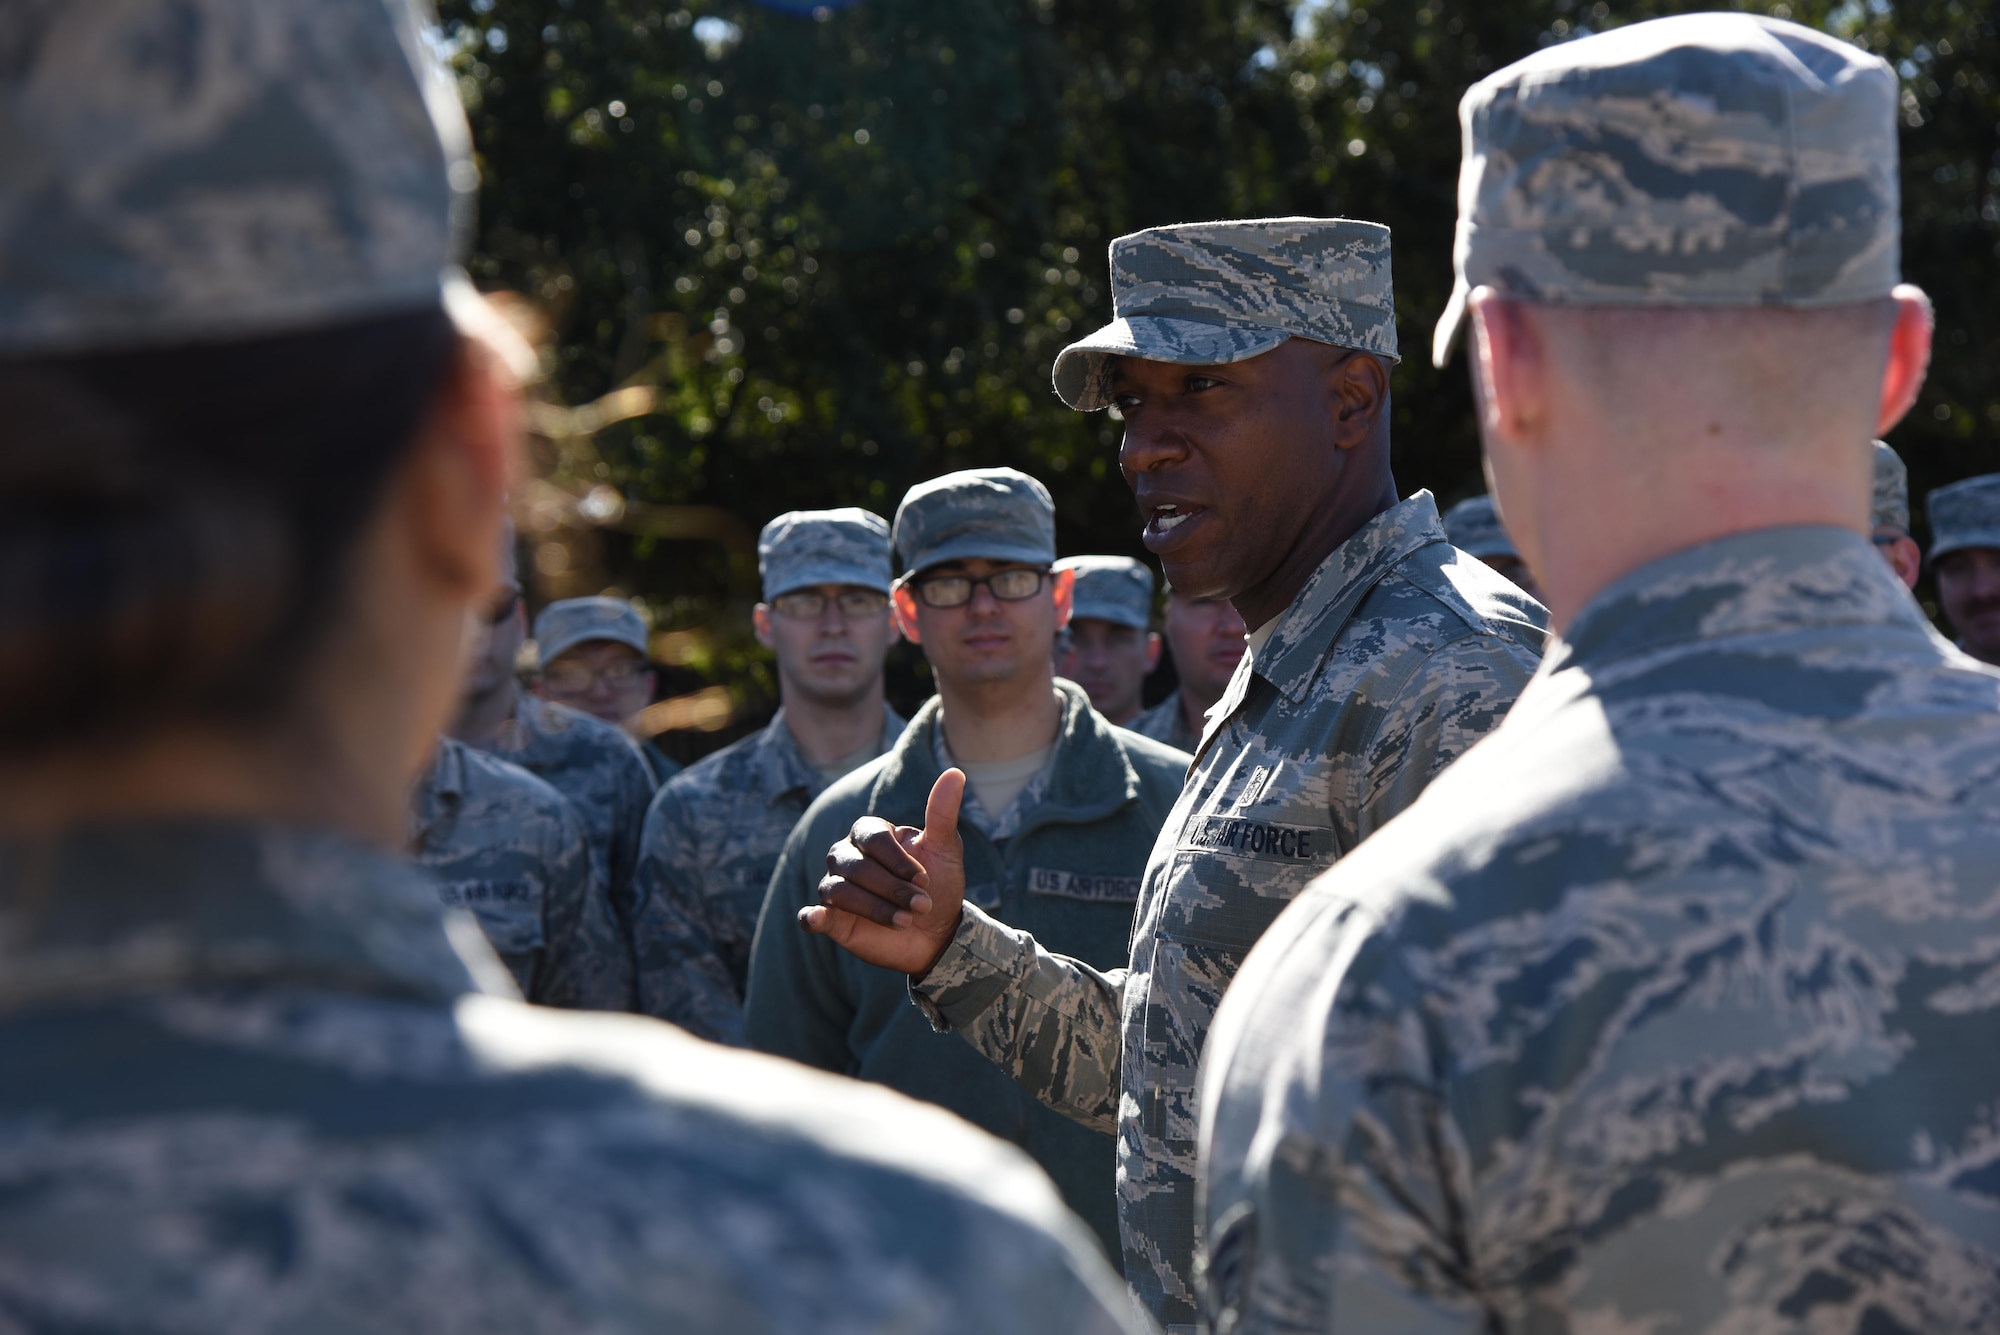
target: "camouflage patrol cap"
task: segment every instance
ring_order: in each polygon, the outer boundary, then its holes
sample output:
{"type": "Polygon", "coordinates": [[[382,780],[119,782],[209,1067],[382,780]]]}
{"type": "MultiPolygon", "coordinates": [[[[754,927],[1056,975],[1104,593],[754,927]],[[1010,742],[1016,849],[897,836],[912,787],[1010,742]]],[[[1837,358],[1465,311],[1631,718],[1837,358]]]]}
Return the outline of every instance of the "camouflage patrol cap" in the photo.
{"type": "Polygon", "coordinates": [[[609,597],[585,597],[560,600],[550,603],[535,620],[533,632],[540,667],[544,668],[570,649],[587,642],[608,641],[628,645],[645,658],[649,652],[647,627],[635,608],[626,600],[609,597]]]}
{"type": "Polygon", "coordinates": [[[1009,467],[958,471],[915,485],[904,496],[894,520],[894,545],[906,572],[913,573],[947,561],[977,559],[1051,565],[1055,559],[1054,504],[1048,491],[1037,479],[1009,467]]]}
{"type": "Polygon", "coordinates": [[[2000,548],[2000,474],[1985,474],[1932,490],[1925,499],[1933,537],[1929,558],[1933,561],[1952,552],[1974,548],[2000,548]]]}
{"type": "Polygon", "coordinates": [[[1445,513],[1443,521],[1447,536],[1453,546],[1475,557],[1519,557],[1519,553],[1501,522],[1491,495],[1481,494],[1458,502],[1445,513]]]}
{"type": "Polygon", "coordinates": [[[1295,217],[1182,224],[1151,229],[1116,238],[1110,246],[1110,276],[1114,318],[1110,324],[1065,349],[1053,365],[1054,389],[1068,406],[1084,412],[1108,406],[1111,358],[1119,356],[1190,365],[1229,364],[1263,354],[1295,336],[1397,359],[1389,229],[1373,222],[1295,217]]]}
{"type": "Polygon", "coordinates": [[[1434,363],[1448,362],[1472,289],[1483,285],[1536,302],[1585,305],[1814,307],[1884,298],[1899,281],[1898,84],[1885,62],[1833,37],[1790,23],[1737,13],[1705,13],[1653,20],[1545,49],[1474,84],[1460,103],[1463,146],[1453,294],[1434,335],[1434,363]]]}
{"type": "Polygon", "coordinates": [[[1135,559],[1119,556],[1086,555],[1066,558],[1056,562],[1054,569],[1074,571],[1072,618],[1077,619],[1096,619],[1143,630],[1150,626],[1155,578],[1149,568],[1135,559]]]}
{"type": "Polygon", "coordinates": [[[7,66],[0,97],[0,352],[65,352],[245,338],[428,307],[463,305],[470,289],[450,266],[469,219],[477,178],[455,89],[425,41],[415,0],[91,0],[5,6],[7,66]]]}
{"type": "Polygon", "coordinates": [[[1873,481],[1872,526],[1876,528],[1893,528],[1907,535],[1910,525],[1907,468],[1897,452],[1884,441],[1873,441],[1873,481]]]}
{"type": "Polygon", "coordinates": [[[890,529],[880,516],[864,509],[849,507],[837,509],[787,512],[766,523],[759,537],[758,553],[763,595],[768,600],[801,588],[826,584],[859,586],[887,593],[891,585],[890,529]]]}

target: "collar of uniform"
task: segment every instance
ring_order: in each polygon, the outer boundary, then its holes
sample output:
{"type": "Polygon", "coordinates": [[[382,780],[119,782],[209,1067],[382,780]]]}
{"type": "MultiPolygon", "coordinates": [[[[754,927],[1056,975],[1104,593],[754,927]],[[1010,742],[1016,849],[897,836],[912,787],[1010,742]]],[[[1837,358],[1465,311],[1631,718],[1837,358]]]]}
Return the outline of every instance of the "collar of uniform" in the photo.
{"type": "Polygon", "coordinates": [[[1544,674],[1572,666],[1602,664],[1671,645],[1736,636],[1845,625],[1893,626],[1924,633],[1929,626],[1905,589],[1866,539],[1845,529],[1828,526],[1792,526],[1737,534],[1697,545],[1646,564],[1601,590],[1575,618],[1566,637],[1552,641],[1544,665],[1544,674]]]}
{"type": "MultiPolygon", "coordinates": [[[[1025,816],[1014,837],[1034,826],[1055,821],[1080,823],[1098,819],[1140,796],[1140,778],[1114,736],[1112,726],[1090,708],[1085,691],[1066,680],[1057,678],[1053,684],[1062,704],[1062,718],[1048,771],[1051,777],[1038,805],[1025,816]]],[[[934,734],[943,706],[935,695],[919,710],[888,755],[870,794],[870,812],[902,824],[921,823],[930,790],[941,773],[934,734]]]]}
{"type": "Polygon", "coordinates": [[[1251,669],[1295,703],[1304,701],[1332,644],[1367,594],[1396,564],[1426,545],[1447,540],[1432,494],[1421,489],[1408,499],[1372,518],[1325,558],[1284,613],[1261,654],[1245,655],[1251,669]]]}
{"type": "MultiPolygon", "coordinates": [[[[782,705],[772,720],[758,737],[756,745],[756,770],[759,788],[770,804],[789,794],[800,791],[816,795],[823,785],[817,772],[805,761],[785,721],[782,705]]],[[[904,730],[904,720],[885,702],[883,727],[878,744],[877,755],[887,751],[904,730]]]]}
{"type": "Polygon", "coordinates": [[[82,828],[43,837],[0,840],[0,1010],[187,986],[282,984],[439,1002],[479,990],[474,972],[456,949],[434,888],[406,863],[332,832],[224,821],[174,820],[82,828]]]}
{"type": "Polygon", "coordinates": [[[416,787],[411,804],[409,822],[411,846],[418,846],[439,817],[441,807],[447,804],[456,805],[463,795],[465,787],[464,745],[447,736],[441,736],[431,764],[416,787]]]}

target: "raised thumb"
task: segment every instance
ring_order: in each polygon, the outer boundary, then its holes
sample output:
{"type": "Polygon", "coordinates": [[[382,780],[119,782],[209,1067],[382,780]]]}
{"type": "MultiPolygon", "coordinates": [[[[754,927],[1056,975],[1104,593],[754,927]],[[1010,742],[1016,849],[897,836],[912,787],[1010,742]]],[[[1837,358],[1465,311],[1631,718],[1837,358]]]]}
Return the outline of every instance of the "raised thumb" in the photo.
{"type": "Polygon", "coordinates": [[[966,780],[962,770],[949,767],[938,779],[928,796],[922,840],[926,847],[934,849],[953,849],[960,843],[957,826],[966,780]]]}

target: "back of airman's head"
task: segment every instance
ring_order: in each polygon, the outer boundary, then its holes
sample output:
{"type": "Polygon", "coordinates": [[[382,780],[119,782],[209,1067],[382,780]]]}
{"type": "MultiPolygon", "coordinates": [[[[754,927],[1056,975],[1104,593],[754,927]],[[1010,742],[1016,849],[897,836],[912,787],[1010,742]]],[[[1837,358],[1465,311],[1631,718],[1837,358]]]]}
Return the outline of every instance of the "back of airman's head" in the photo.
{"type": "Polygon", "coordinates": [[[27,747],[155,722],[168,715],[252,717],[285,700],[335,595],[344,556],[461,349],[450,309],[479,307],[452,264],[477,182],[452,84],[426,45],[415,0],[97,0],[7,7],[0,108],[0,408],[11,442],[0,454],[1,564],[13,573],[0,616],[0,743],[27,747]]]}
{"type": "Polygon", "coordinates": [[[1452,299],[1435,332],[1434,361],[1444,364],[1464,323],[1468,296],[1477,287],[1547,305],[1673,309],[1817,309],[1887,298],[1899,280],[1899,199],[1897,175],[1897,80],[1881,59],[1810,28],[1745,14],[1708,13],[1653,20],[1547,48],[1474,84],[1460,104],[1464,146],[1452,299]]]}

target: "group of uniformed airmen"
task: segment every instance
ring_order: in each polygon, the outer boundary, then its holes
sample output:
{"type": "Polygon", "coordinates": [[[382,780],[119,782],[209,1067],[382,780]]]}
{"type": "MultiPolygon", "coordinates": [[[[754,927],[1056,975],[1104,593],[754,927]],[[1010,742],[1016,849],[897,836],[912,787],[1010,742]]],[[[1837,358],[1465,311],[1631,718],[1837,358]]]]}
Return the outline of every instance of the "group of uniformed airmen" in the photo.
{"type": "Polygon", "coordinates": [[[2000,653],[2000,475],[1932,491],[1929,555],[1954,648],[1917,608],[1906,471],[1882,436],[1916,401],[1930,354],[1929,302],[1899,279],[1896,76],[1880,59],[1803,26],[1734,13],[1665,18],[1542,49],[1466,93],[1454,293],[1431,352],[1469,364],[1492,493],[1440,511],[1391,474],[1390,383],[1398,355],[1387,229],[1362,220],[1289,218],[1158,226],[1111,243],[1112,322],[1057,358],[1054,391],[1076,411],[1120,410],[1121,465],[1162,568],[1176,693],[1142,711],[1139,685],[1161,655],[1151,570],[1128,557],[1058,557],[1051,494],[1013,468],[967,469],[912,486],[890,522],[859,508],[788,513],[763,528],[755,635],[775,656],[782,706],[766,728],[683,770],[618,728],[652,697],[646,625],[622,599],[567,599],[536,618],[531,692],[515,673],[529,631],[507,518],[526,352],[453,268],[476,180],[462,118],[411,0],[185,0],[177,5],[0,3],[15,42],[0,98],[0,410],[21,434],[0,450],[0,1073],[0,1325],[10,1329],[1245,1331],[1974,1331],[2000,1327],[2000,818],[2000,653]],[[907,724],[884,700],[883,658],[898,634],[922,649],[938,689],[907,724]]]}

